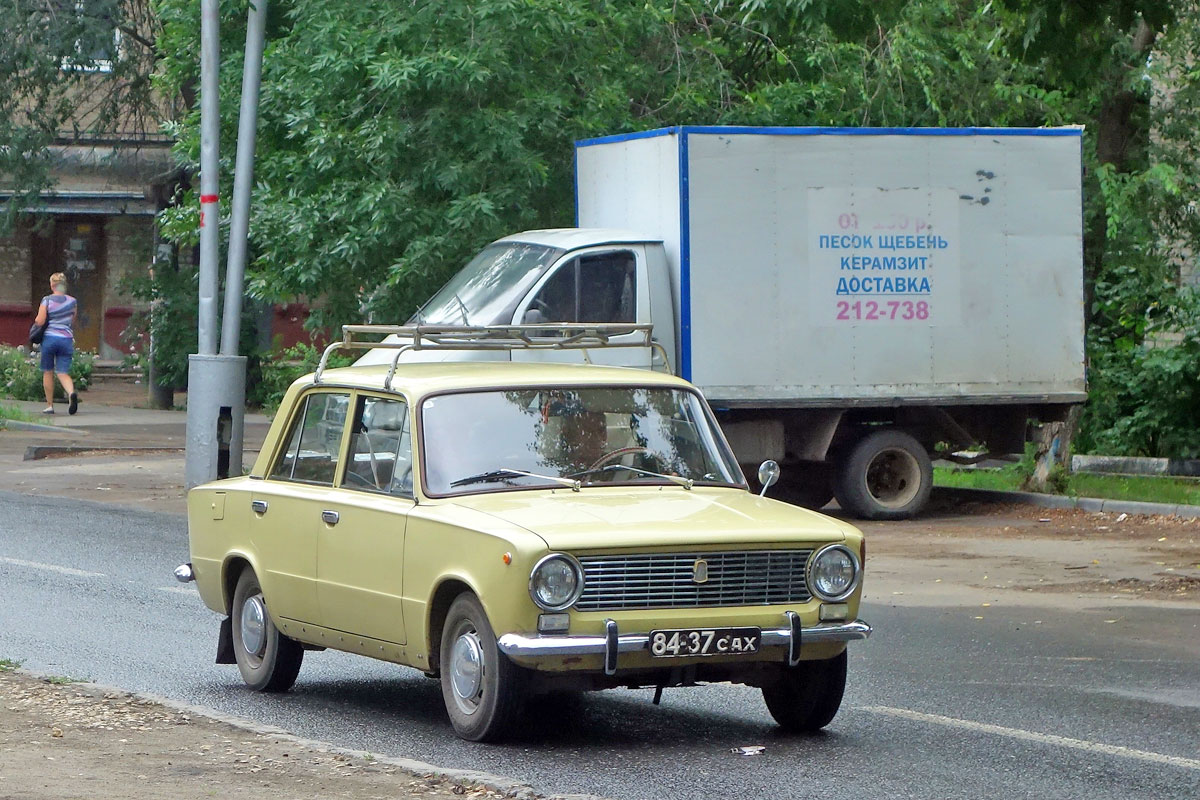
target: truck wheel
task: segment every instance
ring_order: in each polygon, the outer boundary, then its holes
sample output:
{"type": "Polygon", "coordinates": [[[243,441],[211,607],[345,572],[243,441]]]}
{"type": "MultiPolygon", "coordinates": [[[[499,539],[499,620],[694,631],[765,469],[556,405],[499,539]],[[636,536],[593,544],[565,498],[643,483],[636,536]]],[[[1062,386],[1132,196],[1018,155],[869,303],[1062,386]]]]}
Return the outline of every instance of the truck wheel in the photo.
{"type": "Polygon", "coordinates": [[[232,608],[232,640],[235,659],[245,683],[255,690],[265,692],[285,692],[294,685],[302,663],[303,648],[300,643],[280,633],[270,618],[264,596],[258,580],[252,569],[246,567],[239,577],[234,594],[232,608]]]}
{"type": "Polygon", "coordinates": [[[828,660],[802,662],[794,668],[782,668],[777,680],[766,685],[761,689],[769,712],[779,725],[787,731],[800,733],[814,732],[828,725],[837,714],[843,697],[847,674],[847,653],[844,649],[840,655],[828,660]]]}
{"type": "Polygon", "coordinates": [[[840,506],[857,517],[872,520],[896,520],[910,518],[922,509],[928,500],[932,486],[932,464],[927,452],[913,436],[901,430],[889,428],[874,431],[857,442],[839,465],[834,490],[840,506]]]}
{"type": "Polygon", "coordinates": [[[494,633],[479,600],[472,594],[462,593],[451,604],[444,624],[440,650],[440,674],[443,699],[454,730],[461,738],[473,741],[496,741],[509,732],[519,712],[522,698],[521,670],[498,650],[494,633]]]}

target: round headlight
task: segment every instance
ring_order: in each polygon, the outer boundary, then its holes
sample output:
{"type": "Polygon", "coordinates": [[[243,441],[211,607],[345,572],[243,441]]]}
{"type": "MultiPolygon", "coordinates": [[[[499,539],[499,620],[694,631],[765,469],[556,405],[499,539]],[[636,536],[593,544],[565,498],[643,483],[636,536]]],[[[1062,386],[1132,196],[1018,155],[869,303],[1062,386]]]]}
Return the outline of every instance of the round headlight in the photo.
{"type": "Polygon", "coordinates": [[[850,550],[840,544],[826,548],[818,552],[810,564],[809,587],[819,599],[830,601],[839,601],[844,599],[856,589],[859,577],[858,560],[850,550]]]}
{"type": "Polygon", "coordinates": [[[532,571],[530,581],[530,594],[535,603],[545,611],[561,611],[573,605],[578,599],[583,587],[582,569],[574,559],[562,554],[555,554],[544,557],[536,564],[532,571]]]}

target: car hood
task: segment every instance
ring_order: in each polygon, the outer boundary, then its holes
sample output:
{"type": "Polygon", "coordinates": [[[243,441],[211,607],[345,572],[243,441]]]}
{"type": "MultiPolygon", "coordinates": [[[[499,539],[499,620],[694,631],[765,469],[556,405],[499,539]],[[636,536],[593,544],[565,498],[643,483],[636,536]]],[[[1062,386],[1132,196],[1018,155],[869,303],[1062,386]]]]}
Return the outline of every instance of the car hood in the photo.
{"type": "Polygon", "coordinates": [[[551,549],[571,552],[630,548],[801,543],[843,541],[847,525],[824,515],[752,494],[744,490],[699,488],[689,491],[677,486],[661,487],[611,488],[586,488],[577,493],[569,490],[501,492],[455,498],[454,503],[498,518],[531,531],[543,538],[551,549]]]}

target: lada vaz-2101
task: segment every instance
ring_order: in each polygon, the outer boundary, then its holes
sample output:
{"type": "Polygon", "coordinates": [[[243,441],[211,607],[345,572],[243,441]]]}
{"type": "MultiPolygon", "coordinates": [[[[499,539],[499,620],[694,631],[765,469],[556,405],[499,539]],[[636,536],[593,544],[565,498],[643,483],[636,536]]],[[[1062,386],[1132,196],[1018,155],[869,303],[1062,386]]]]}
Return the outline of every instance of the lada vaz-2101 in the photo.
{"type": "Polygon", "coordinates": [[[237,664],[246,683],[260,691],[285,691],[294,684],[305,652],[333,648],[409,666],[439,680],[452,727],[463,739],[492,741],[512,729],[525,697],[548,691],[677,686],[727,680],[760,687],[771,715],[785,729],[808,732],[828,725],[839,708],[845,686],[847,641],[866,638],[871,628],[857,618],[866,545],[852,525],[751,493],[705,401],[689,382],[652,372],[585,365],[496,363],[404,364],[390,379],[387,366],[348,367],[301,379],[289,389],[250,475],[200,485],[188,495],[191,564],[180,567],[182,580],[193,578],[206,605],[223,616],[217,661],[237,664]]]}

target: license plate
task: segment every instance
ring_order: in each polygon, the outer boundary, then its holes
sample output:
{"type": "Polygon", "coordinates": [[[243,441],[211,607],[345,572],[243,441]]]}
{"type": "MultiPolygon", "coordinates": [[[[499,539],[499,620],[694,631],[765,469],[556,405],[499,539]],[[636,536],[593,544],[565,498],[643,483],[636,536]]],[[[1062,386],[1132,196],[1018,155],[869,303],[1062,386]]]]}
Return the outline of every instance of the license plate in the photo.
{"type": "Polygon", "coordinates": [[[759,649],[761,630],[755,627],[740,628],[686,629],[655,630],[650,633],[648,646],[652,656],[665,658],[757,653],[759,649]]]}

